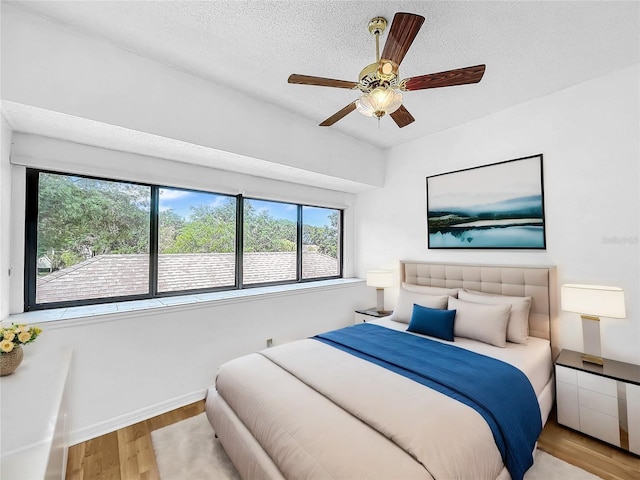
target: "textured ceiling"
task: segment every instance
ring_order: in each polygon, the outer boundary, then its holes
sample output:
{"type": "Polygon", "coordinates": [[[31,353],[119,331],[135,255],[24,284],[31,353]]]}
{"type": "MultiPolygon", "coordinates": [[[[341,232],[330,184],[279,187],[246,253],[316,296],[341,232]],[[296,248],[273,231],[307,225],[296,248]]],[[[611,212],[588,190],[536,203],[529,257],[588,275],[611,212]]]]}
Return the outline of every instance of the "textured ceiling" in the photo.
{"type": "Polygon", "coordinates": [[[330,128],[383,148],[389,147],[508,108],[640,61],[639,46],[640,2],[579,2],[335,1],[314,1],[162,1],[6,2],[24,10],[45,16],[72,29],[102,38],[127,50],[211,81],[231,86],[257,99],[262,98],[303,116],[317,124],[358,97],[356,91],[287,84],[290,72],[357,81],[359,70],[375,60],[375,41],[366,28],[371,17],[384,16],[391,22],[395,12],[402,11],[424,15],[426,20],[400,68],[402,78],[484,63],[488,69],[479,84],[404,93],[404,104],[417,120],[401,130],[388,118],[383,118],[378,129],[377,121],[354,112],[330,128]]]}

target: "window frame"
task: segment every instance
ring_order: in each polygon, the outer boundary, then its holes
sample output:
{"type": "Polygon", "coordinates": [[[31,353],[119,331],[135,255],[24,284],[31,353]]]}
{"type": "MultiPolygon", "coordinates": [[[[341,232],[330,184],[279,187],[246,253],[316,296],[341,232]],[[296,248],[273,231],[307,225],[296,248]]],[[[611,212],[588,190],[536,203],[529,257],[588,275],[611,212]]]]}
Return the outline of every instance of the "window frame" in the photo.
{"type": "Polygon", "coordinates": [[[303,203],[295,203],[283,200],[274,200],[269,198],[247,197],[241,194],[233,195],[199,189],[195,189],[166,185],[157,185],[148,183],[35,168],[26,168],[25,208],[24,271],[24,312],[59,308],[105,304],[119,302],[161,298],[184,295],[256,288],[261,287],[315,282],[343,278],[344,238],[344,209],[303,203]],[[149,228],[149,293],[132,295],[101,297],[89,299],[72,300],[44,303],[36,303],[37,273],[37,253],[39,198],[39,182],[41,173],[76,177],[150,187],[149,228]],[[159,228],[159,190],[165,188],[220,195],[235,199],[236,214],[235,263],[235,285],[229,286],[158,292],[159,228]],[[255,200],[290,204],[297,207],[296,279],[278,281],[243,284],[244,236],[244,200],[255,200]],[[322,277],[302,278],[303,207],[315,207],[333,210],[339,212],[338,233],[338,274],[322,277]]]}

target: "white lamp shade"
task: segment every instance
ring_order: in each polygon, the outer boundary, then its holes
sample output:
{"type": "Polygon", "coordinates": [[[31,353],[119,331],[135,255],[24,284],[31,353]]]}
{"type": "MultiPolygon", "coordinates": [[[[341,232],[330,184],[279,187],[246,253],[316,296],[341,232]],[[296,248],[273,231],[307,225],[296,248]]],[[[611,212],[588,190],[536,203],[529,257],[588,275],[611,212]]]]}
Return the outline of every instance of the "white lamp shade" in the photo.
{"type": "Polygon", "coordinates": [[[366,276],[366,285],[369,286],[379,288],[385,288],[390,287],[394,285],[393,276],[393,272],[390,270],[368,270],[366,276]]]}
{"type": "Polygon", "coordinates": [[[593,285],[566,284],[561,286],[561,310],[588,315],[615,318],[626,318],[626,313],[624,297],[624,293],[622,289],[617,287],[593,285]]]}
{"type": "Polygon", "coordinates": [[[367,94],[363,94],[356,102],[356,106],[359,112],[367,116],[375,116],[380,117],[386,114],[394,113],[402,104],[402,94],[396,91],[392,88],[378,87],[367,94]]]}

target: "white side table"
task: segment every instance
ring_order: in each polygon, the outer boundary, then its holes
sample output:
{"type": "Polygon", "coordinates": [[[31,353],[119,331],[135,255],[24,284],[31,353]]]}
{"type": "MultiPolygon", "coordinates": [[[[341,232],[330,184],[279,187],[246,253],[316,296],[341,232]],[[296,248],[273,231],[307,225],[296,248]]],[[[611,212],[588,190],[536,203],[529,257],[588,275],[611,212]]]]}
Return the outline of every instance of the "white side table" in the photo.
{"type": "Polygon", "coordinates": [[[603,365],[584,363],[581,358],[581,353],[564,349],[555,361],[556,381],[557,413],[558,423],[634,453],[640,456],[640,366],[606,359],[603,365]]]}
{"type": "Polygon", "coordinates": [[[0,377],[0,478],[10,480],[64,479],[65,474],[68,446],[66,435],[66,421],[67,409],[65,392],[71,357],[71,349],[65,349],[50,353],[43,349],[39,350],[36,343],[25,347],[24,361],[12,375],[0,377]]]}

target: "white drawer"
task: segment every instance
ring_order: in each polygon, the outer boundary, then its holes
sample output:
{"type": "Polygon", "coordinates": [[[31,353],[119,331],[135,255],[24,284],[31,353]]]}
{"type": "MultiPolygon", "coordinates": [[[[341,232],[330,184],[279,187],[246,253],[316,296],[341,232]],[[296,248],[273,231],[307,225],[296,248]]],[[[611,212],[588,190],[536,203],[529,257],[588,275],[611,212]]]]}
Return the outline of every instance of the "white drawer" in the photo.
{"type": "Polygon", "coordinates": [[[558,423],[577,430],[580,430],[580,424],[578,404],[578,386],[558,381],[556,385],[557,409],[557,417],[558,423]]]}
{"type": "Polygon", "coordinates": [[[579,404],[588,407],[593,410],[613,417],[618,418],[618,401],[617,397],[613,397],[583,388],[578,389],[579,404]]]}
{"type": "Polygon", "coordinates": [[[577,375],[578,386],[590,390],[614,397],[617,397],[617,384],[615,380],[608,378],[584,372],[580,371],[576,371],[577,375]]]}
{"type": "Polygon", "coordinates": [[[558,365],[556,365],[556,378],[558,382],[566,383],[573,385],[577,385],[577,371],[569,368],[558,365]]]}
{"type": "Polygon", "coordinates": [[[620,446],[620,435],[619,422],[617,418],[604,414],[581,405],[580,408],[580,430],[585,433],[592,436],[614,445],[620,446]]]}

